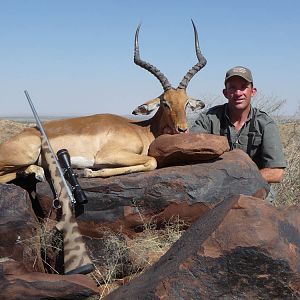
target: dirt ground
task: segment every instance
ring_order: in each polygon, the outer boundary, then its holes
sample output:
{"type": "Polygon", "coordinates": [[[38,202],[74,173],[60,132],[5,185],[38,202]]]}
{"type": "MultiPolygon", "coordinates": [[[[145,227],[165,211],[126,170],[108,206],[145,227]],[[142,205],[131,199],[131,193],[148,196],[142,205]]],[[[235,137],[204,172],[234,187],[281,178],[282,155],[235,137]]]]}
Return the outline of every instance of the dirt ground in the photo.
{"type": "Polygon", "coordinates": [[[4,120],[0,120],[0,143],[4,142],[12,136],[23,130],[25,127],[34,126],[36,125],[33,123],[24,122],[24,123],[12,121],[10,120],[6,120],[2,119],[4,120]]]}

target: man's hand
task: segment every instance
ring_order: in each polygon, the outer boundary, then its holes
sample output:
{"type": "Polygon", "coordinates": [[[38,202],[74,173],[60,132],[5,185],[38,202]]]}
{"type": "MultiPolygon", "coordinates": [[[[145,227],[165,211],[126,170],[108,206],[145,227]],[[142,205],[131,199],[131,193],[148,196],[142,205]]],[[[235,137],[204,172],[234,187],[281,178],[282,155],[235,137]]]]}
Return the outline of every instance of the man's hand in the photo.
{"type": "Polygon", "coordinates": [[[282,168],[262,168],[264,169],[260,169],[261,174],[264,179],[269,183],[277,183],[281,182],[284,176],[284,169],[282,168]]]}

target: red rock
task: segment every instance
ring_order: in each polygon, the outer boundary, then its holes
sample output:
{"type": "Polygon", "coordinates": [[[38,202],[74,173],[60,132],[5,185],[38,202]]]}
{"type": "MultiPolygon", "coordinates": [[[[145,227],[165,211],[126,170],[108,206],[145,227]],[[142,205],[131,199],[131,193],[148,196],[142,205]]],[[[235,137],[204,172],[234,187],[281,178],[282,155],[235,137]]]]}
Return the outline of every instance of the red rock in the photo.
{"type": "MultiPolygon", "coordinates": [[[[193,223],[202,214],[214,206],[223,199],[235,195],[244,194],[265,197],[269,186],[263,179],[255,163],[241,149],[224,153],[217,161],[181,166],[175,166],[158,169],[150,172],[143,172],[107,178],[80,178],[79,181],[88,198],[88,202],[85,206],[85,213],[78,218],[79,226],[85,236],[101,237],[104,228],[109,228],[116,232],[121,230],[126,234],[134,234],[137,228],[150,220],[160,222],[174,216],[178,215],[188,223],[193,223]],[[140,212],[143,216],[143,221],[140,217],[140,212]]],[[[48,207],[52,204],[52,193],[47,183],[37,183],[37,200],[48,198],[48,207]]]]}
{"type": "MultiPolygon", "coordinates": [[[[192,224],[203,214],[214,207],[217,203],[234,195],[244,194],[265,197],[268,186],[261,176],[256,166],[248,156],[240,150],[234,150],[223,154],[218,160],[203,163],[162,168],[149,172],[144,172],[106,178],[80,178],[79,181],[88,198],[89,203],[85,205],[85,213],[77,218],[81,233],[86,236],[85,240],[100,271],[111,253],[103,251],[103,242],[107,233],[111,231],[132,238],[143,229],[143,225],[151,221],[158,224],[177,216],[188,224],[192,224]]],[[[37,183],[37,203],[41,203],[44,211],[49,211],[52,204],[52,193],[47,183],[37,183]]]]}
{"type": "Polygon", "coordinates": [[[7,257],[11,258],[17,261],[23,262],[28,271],[44,271],[43,265],[40,252],[41,247],[40,242],[40,226],[32,208],[31,201],[27,192],[23,189],[17,186],[10,184],[2,184],[0,187],[0,209],[1,213],[0,224],[0,257],[4,258],[7,257]]]}
{"type": "Polygon", "coordinates": [[[139,277],[108,295],[105,299],[109,300],[118,299],[236,299],[299,299],[300,293],[300,208],[296,207],[278,209],[268,204],[264,200],[252,197],[241,196],[225,200],[197,220],[156,264],[152,266],[139,277]]]}
{"type": "Polygon", "coordinates": [[[0,262],[0,298],[9,300],[46,299],[85,299],[90,296],[98,294],[98,290],[96,285],[91,278],[85,275],[62,275],[48,274],[37,272],[28,272],[21,263],[11,260],[10,260],[0,262]]]}
{"type": "Polygon", "coordinates": [[[158,137],[151,143],[148,151],[148,155],[156,158],[159,167],[197,162],[205,161],[217,158],[227,151],[229,151],[229,145],[226,137],[209,134],[199,133],[191,133],[187,134],[172,135],[166,134],[158,137]]]}

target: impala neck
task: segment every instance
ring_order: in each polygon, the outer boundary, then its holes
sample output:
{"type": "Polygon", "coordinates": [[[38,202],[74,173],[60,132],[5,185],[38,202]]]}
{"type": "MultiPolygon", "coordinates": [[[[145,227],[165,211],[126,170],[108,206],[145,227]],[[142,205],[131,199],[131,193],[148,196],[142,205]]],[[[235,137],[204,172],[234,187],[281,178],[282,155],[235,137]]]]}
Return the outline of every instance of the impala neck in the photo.
{"type": "Polygon", "coordinates": [[[159,108],[153,117],[145,121],[145,125],[149,126],[150,131],[153,135],[155,138],[163,134],[164,132],[164,128],[168,127],[167,126],[167,122],[164,116],[163,110],[160,106],[159,108]]]}

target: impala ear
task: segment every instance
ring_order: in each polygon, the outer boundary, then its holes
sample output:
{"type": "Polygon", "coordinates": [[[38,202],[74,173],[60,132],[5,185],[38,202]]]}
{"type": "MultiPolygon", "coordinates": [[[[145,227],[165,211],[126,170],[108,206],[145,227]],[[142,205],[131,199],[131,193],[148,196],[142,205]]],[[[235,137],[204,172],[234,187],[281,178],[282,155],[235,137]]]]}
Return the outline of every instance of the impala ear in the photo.
{"type": "Polygon", "coordinates": [[[151,100],[150,100],[139,106],[135,109],[133,110],[132,114],[137,115],[147,115],[149,114],[157,108],[159,107],[160,103],[160,98],[155,98],[151,100]]]}
{"type": "Polygon", "coordinates": [[[193,111],[195,111],[195,110],[204,108],[205,106],[204,102],[198,99],[193,98],[189,98],[188,103],[189,108],[193,111]]]}

